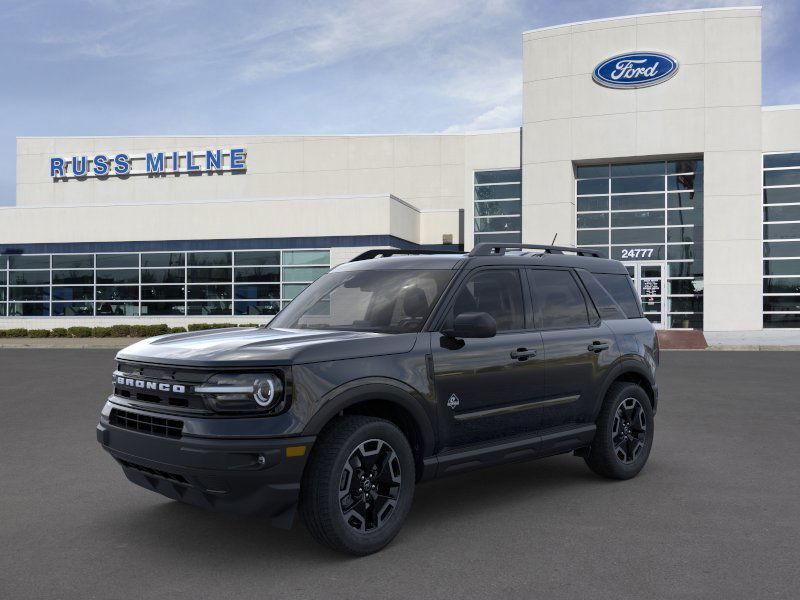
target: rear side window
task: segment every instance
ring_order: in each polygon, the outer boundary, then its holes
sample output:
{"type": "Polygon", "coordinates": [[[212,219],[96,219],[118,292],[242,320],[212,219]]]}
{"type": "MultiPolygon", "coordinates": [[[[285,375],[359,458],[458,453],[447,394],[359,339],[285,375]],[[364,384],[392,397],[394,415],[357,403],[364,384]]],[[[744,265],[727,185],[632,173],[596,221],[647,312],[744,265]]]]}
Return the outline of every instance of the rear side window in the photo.
{"type": "Polygon", "coordinates": [[[570,271],[538,269],[529,270],[533,298],[540,328],[545,329],[568,328],[580,328],[589,326],[589,319],[585,299],[570,271]]]}
{"type": "Polygon", "coordinates": [[[589,293],[591,298],[603,319],[608,320],[613,320],[626,319],[627,317],[624,311],[595,277],[594,275],[582,269],[578,269],[576,272],[589,293]]]}
{"type": "Polygon", "coordinates": [[[627,318],[640,318],[642,315],[639,303],[634,290],[631,278],[625,274],[605,274],[595,273],[594,276],[621,308],[624,312],[627,318]]]}

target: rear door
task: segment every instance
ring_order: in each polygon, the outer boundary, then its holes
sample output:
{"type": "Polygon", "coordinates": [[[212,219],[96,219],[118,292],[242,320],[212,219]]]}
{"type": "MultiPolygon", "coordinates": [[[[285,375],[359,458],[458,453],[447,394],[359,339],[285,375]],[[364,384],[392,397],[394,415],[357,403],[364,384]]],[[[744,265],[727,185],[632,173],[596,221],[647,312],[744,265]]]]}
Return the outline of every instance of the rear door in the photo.
{"type": "Polygon", "coordinates": [[[546,268],[526,268],[533,304],[536,323],[542,334],[546,363],[546,381],[545,392],[547,408],[542,411],[541,427],[545,429],[570,424],[591,422],[595,405],[596,394],[617,354],[616,341],[612,331],[601,320],[595,308],[577,277],[570,269],[546,268]]]}
{"type": "Polygon", "coordinates": [[[435,389],[438,404],[440,431],[444,446],[455,447],[530,432],[536,429],[534,403],[544,396],[544,362],[541,334],[531,329],[532,319],[529,299],[524,289],[524,273],[521,269],[487,267],[470,272],[449,300],[440,330],[448,326],[457,315],[463,312],[487,312],[497,322],[497,333],[493,338],[477,339],[454,339],[434,331],[431,340],[435,389]]]}

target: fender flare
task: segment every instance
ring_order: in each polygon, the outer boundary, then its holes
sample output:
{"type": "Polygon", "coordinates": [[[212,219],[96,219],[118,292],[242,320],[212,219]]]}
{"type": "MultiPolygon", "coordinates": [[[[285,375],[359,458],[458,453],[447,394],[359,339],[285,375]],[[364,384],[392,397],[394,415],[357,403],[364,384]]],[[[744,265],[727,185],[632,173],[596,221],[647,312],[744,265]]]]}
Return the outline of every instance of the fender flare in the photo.
{"type": "MultiPolygon", "coordinates": [[[[655,391],[657,388],[655,379],[642,358],[636,355],[627,355],[619,358],[616,363],[610,370],[606,376],[600,388],[596,397],[596,404],[593,410],[592,420],[596,420],[602,404],[609,389],[613,383],[621,376],[629,373],[633,373],[640,376],[646,380],[655,391]]],[[[655,404],[652,409],[656,410],[655,404]]],[[[655,397],[652,401],[655,403],[655,397]]]]}
{"type": "Polygon", "coordinates": [[[364,401],[385,401],[396,405],[406,411],[414,421],[420,434],[422,445],[422,457],[432,456],[435,444],[434,429],[430,418],[423,407],[423,398],[414,388],[397,380],[380,378],[368,378],[348,383],[333,389],[322,397],[319,404],[321,408],[310,420],[301,435],[318,435],[325,425],[339,413],[349,407],[364,401]]]}

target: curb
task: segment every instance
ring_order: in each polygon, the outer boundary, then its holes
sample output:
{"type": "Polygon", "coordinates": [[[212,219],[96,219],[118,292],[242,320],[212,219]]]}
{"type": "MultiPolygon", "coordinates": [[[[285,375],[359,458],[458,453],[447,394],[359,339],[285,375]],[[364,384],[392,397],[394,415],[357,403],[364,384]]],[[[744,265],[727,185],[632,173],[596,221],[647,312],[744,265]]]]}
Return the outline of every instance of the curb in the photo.
{"type": "Polygon", "coordinates": [[[145,338],[4,338],[0,338],[0,349],[122,349],[145,338]]]}

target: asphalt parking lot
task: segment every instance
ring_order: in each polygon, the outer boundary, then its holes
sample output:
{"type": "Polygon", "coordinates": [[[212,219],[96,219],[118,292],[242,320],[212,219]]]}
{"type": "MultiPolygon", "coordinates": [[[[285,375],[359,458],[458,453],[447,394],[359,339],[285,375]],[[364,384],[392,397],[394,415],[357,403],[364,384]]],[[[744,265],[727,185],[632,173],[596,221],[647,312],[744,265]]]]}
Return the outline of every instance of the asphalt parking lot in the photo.
{"type": "Polygon", "coordinates": [[[95,441],[94,424],[108,386],[115,351],[0,349],[0,399],[4,414],[0,422],[0,598],[194,598],[526,598],[798,598],[800,580],[800,392],[797,385],[800,354],[792,352],[664,352],[660,371],[661,403],[656,422],[656,443],[648,465],[639,477],[627,482],[606,482],[591,474],[580,459],[564,456],[461,475],[419,486],[407,525],[392,545],[377,555],[359,559],[340,556],[316,545],[298,522],[292,531],[276,530],[256,520],[224,516],[174,502],[134,486],[95,441]]]}

